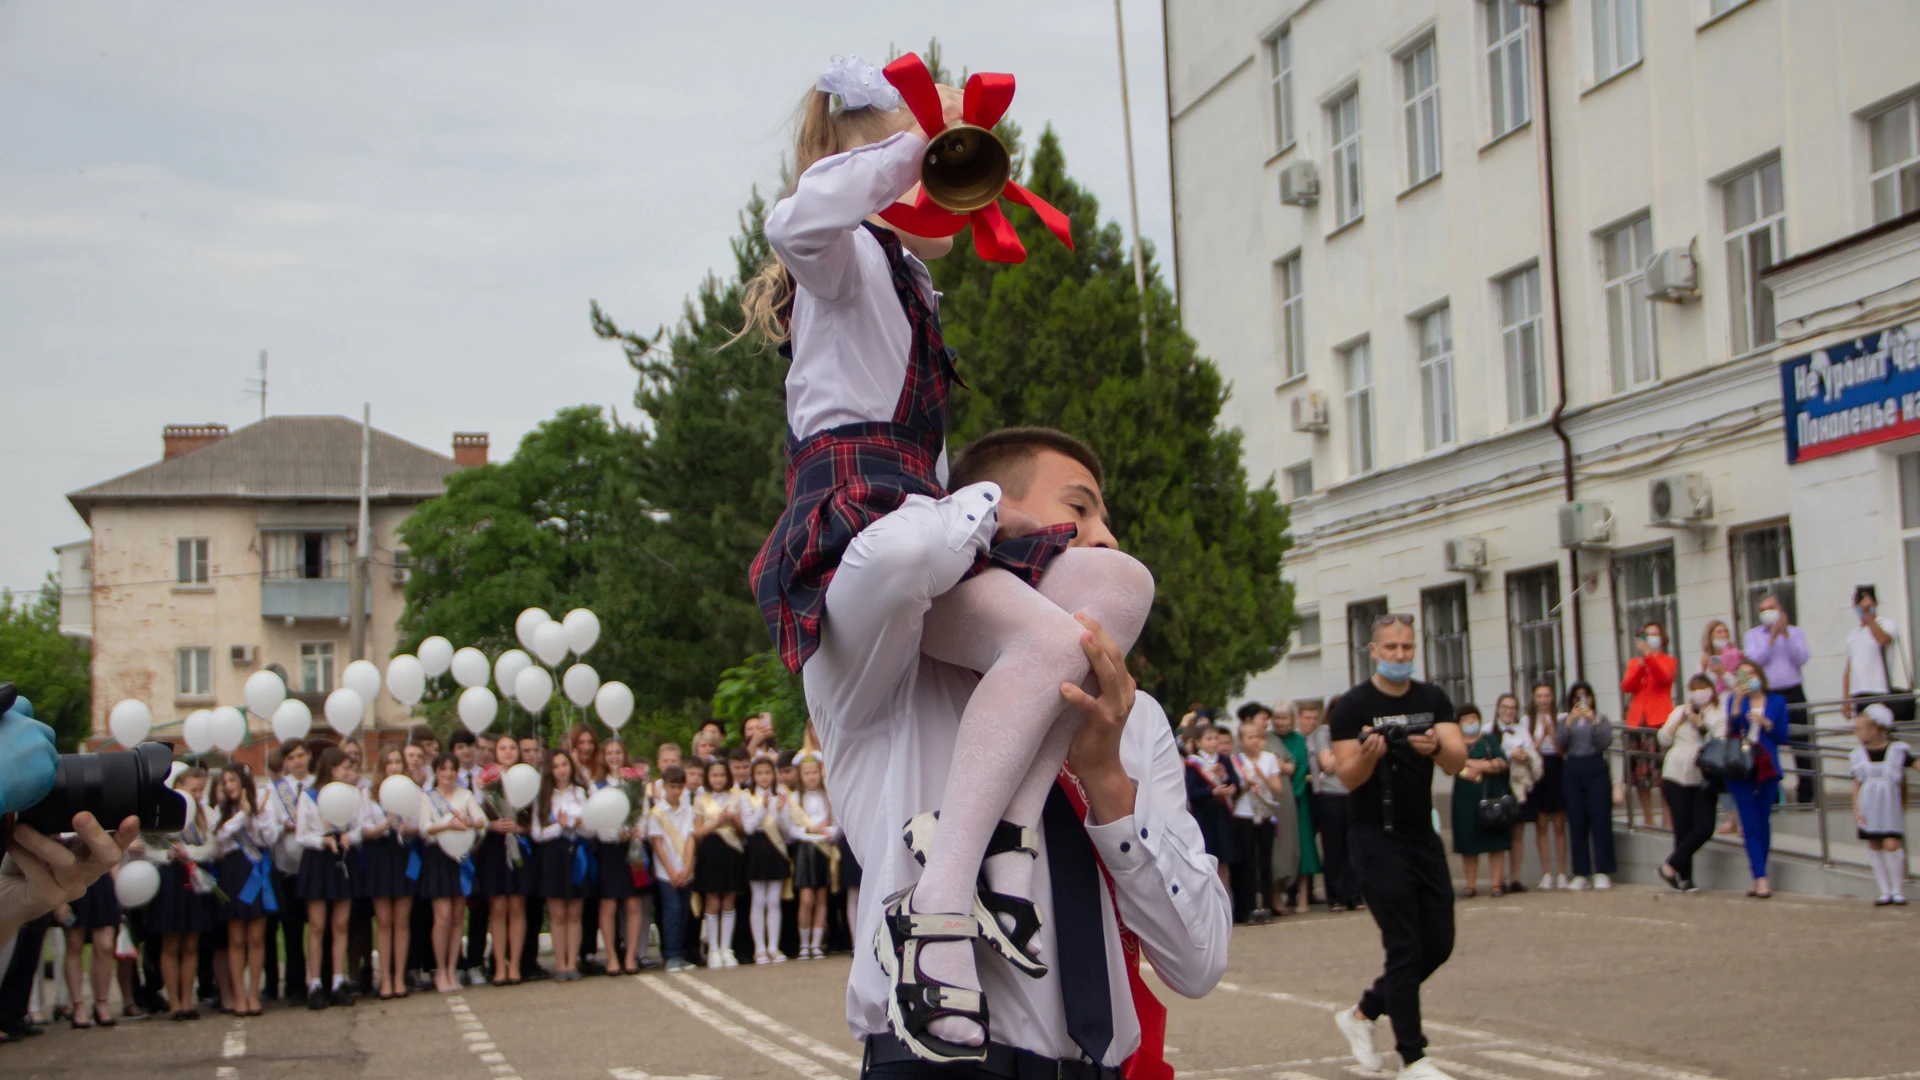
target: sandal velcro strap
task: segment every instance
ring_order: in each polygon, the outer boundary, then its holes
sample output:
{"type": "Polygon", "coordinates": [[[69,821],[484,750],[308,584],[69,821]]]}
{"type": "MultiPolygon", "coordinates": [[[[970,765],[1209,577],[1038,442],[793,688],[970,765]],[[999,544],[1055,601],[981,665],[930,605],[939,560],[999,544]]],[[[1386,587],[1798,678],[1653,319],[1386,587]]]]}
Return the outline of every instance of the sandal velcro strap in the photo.
{"type": "Polygon", "coordinates": [[[982,891],[977,894],[978,902],[993,916],[1005,916],[1013,922],[1012,928],[1002,929],[1006,936],[1023,952],[1041,927],[1041,919],[1036,905],[1032,900],[997,892],[982,891]]]}
{"type": "Polygon", "coordinates": [[[985,852],[986,857],[1015,852],[1021,852],[1037,858],[1040,835],[1037,828],[1020,826],[1003,820],[996,825],[985,852]]]}
{"type": "Polygon", "coordinates": [[[918,913],[907,911],[888,911],[887,918],[889,931],[894,941],[901,942],[910,939],[933,941],[971,940],[979,936],[978,920],[971,915],[948,913],[918,913]]]}
{"type": "Polygon", "coordinates": [[[976,1020],[985,1026],[987,1022],[987,1008],[984,996],[979,992],[937,983],[903,983],[898,990],[902,1006],[912,1014],[924,1009],[933,1014],[933,1018],[957,1015],[976,1020]]]}

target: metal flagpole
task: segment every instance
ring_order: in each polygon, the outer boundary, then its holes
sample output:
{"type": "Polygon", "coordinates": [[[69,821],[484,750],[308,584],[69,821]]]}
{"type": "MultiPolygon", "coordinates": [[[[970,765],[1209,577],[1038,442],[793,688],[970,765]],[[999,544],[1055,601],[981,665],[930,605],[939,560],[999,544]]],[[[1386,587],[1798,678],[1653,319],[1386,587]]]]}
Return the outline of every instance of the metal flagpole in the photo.
{"type": "Polygon", "coordinates": [[[1143,360],[1148,359],[1149,328],[1148,305],[1138,215],[1138,206],[1124,36],[1122,0],[1114,0],[1122,111],[1123,117],[1133,248],[1133,259],[1140,312],[1142,350],[1143,360]]]}

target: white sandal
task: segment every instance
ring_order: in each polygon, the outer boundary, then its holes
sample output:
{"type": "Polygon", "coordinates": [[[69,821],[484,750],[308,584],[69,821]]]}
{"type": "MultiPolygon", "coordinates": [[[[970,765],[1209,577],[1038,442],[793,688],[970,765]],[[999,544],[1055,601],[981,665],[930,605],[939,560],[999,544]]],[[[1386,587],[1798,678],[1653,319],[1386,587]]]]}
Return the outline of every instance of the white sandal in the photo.
{"type": "Polygon", "coordinates": [[[874,941],[875,953],[893,988],[888,1000],[888,1021],[894,1033],[915,1056],[933,1063],[985,1061],[989,1039],[988,1003],[982,993],[940,982],[924,974],[919,968],[919,949],[928,941],[969,942],[978,936],[977,917],[958,913],[914,913],[909,909],[914,886],[909,886],[885,900],[885,915],[874,941]],[[947,1017],[958,1017],[976,1022],[982,1028],[982,1043],[978,1047],[955,1043],[932,1035],[927,1029],[934,1021],[947,1017]]]}

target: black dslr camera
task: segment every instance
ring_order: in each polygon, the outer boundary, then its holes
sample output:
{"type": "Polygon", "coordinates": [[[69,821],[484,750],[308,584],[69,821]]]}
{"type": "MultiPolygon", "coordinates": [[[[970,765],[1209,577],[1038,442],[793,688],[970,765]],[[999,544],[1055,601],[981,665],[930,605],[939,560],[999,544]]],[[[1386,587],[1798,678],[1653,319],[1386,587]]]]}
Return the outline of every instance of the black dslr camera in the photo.
{"type": "Polygon", "coordinates": [[[1435,717],[1430,713],[1413,716],[1400,716],[1374,719],[1373,729],[1384,738],[1390,748],[1405,746],[1411,736],[1430,733],[1435,724],[1435,717]]]}
{"type": "MultiPolygon", "coordinates": [[[[172,832],[184,828],[187,808],[184,798],[167,786],[173,748],[165,742],[147,742],[130,751],[68,754],[59,757],[53,788],[42,801],[18,814],[18,821],[51,836],[71,831],[73,817],[81,811],[91,811],[104,828],[111,832],[128,816],[138,817],[142,831],[172,832]]],[[[0,682],[0,715],[12,707],[19,693],[11,682],[0,682]]]]}

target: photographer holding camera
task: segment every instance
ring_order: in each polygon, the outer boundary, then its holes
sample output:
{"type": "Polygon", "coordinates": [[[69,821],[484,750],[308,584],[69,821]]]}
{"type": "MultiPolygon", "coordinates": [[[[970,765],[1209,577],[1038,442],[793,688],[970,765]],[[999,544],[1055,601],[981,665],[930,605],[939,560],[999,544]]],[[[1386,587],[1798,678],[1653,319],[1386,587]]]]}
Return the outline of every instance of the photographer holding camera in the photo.
{"type": "Polygon", "coordinates": [[[1433,826],[1432,780],[1435,765],[1456,776],[1467,762],[1467,749],[1450,700],[1437,686],[1413,680],[1416,639],[1411,614],[1385,614],[1374,621],[1368,650],[1376,665],[1375,674],[1337,699],[1328,719],[1337,776],[1351,793],[1350,855],[1364,901],[1380,930],[1387,961],[1381,978],[1363,994],[1357,1007],[1334,1014],[1362,1069],[1380,1071],[1383,1059],[1374,1045],[1374,1020],[1389,1015],[1402,1063],[1399,1080],[1447,1080],[1446,1074],[1425,1057],[1419,1007],[1420,984],[1448,959],[1454,942],[1453,890],[1444,848],[1433,826]]]}

